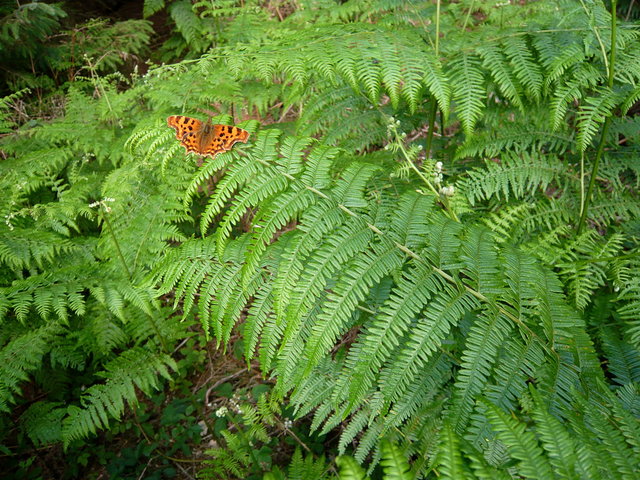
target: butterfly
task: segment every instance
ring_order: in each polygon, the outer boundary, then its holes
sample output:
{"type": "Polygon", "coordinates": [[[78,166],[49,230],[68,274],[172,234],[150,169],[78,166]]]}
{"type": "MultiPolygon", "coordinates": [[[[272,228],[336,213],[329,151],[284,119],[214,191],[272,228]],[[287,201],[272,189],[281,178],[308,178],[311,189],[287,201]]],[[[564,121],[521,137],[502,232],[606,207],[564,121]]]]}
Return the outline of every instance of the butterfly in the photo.
{"type": "Polygon", "coordinates": [[[246,143],[250,133],[238,127],[218,124],[211,124],[210,119],[205,123],[197,119],[178,115],[174,115],[167,118],[167,124],[176,130],[176,137],[187,152],[193,152],[199,155],[206,156],[213,158],[219,153],[230,150],[236,142],[241,142],[246,143]]]}

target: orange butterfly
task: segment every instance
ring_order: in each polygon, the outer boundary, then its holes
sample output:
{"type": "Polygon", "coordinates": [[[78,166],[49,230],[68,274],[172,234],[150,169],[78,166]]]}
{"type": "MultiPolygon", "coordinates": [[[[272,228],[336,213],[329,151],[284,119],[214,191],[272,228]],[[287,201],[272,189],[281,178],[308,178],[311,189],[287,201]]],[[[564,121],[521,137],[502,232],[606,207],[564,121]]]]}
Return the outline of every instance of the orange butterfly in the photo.
{"type": "Polygon", "coordinates": [[[185,148],[187,152],[193,152],[199,155],[206,156],[213,158],[219,153],[231,150],[232,146],[237,142],[241,142],[246,143],[250,133],[238,127],[218,124],[211,124],[210,120],[206,123],[201,122],[200,120],[184,116],[174,115],[167,118],[168,125],[176,130],[176,138],[181,141],[181,145],[185,148]]]}

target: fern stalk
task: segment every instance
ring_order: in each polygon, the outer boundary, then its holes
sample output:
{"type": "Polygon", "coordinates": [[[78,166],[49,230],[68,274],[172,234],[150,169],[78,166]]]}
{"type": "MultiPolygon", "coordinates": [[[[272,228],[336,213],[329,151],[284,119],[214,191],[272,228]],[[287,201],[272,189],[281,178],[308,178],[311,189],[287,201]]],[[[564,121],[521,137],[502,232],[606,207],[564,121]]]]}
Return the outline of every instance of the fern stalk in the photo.
{"type": "Polygon", "coordinates": [[[107,226],[116,247],[116,250],[129,279],[131,281],[132,276],[124,257],[119,243],[111,224],[108,218],[108,215],[103,214],[102,216],[107,226]]]}
{"type": "MultiPolygon", "coordinates": [[[[437,104],[435,96],[431,95],[431,100],[432,102],[429,114],[429,122],[425,149],[427,158],[431,158],[431,150],[435,120],[437,109],[437,104]]],[[[440,15],[440,10],[441,4],[440,0],[437,0],[436,5],[436,23],[435,46],[434,48],[435,52],[435,57],[438,58],[439,52],[440,15]]]]}
{"type": "MultiPolygon", "coordinates": [[[[399,149],[402,153],[407,163],[410,167],[442,203],[449,217],[454,221],[459,222],[458,218],[454,211],[451,208],[447,197],[439,192],[437,190],[432,183],[416,166],[404,145],[402,136],[398,134],[396,124],[392,124],[391,128],[396,138],[396,143],[399,149]]],[[[435,116],[436,104],[434,100],[432,110],[434,115],[430,120],[429,134],[432,134],[432,121],[435,116]]],[[[430,160],[430,146],[427,146],[426,153],[426,158],[430,160]]]]}
{"type": "MultiPolygon", "coordinates": [[[[590,202],[598,170],[600,160],[604,151],[604,147],[609,127],[611,116],[608,116],[605,120],[603,126],[600,139],[591,173],[589,184],[586,196],[584,200],[582,211],[577,229],[577,234],[580,234],[584,226],[588,212],[590,202]]],[[[612,90],[614,77],[614,66],[616,51],[616,30],[617,24],[616,20],[617,0],[611,0],[612,9],[611,14],[611,48],[609,60],[608,77],[608,87],[612,90]]]]}
{"type": "Polygon", "coordinates": [[[436,17],[435,46],[435,53],[436,57],[438,56],[439,52],[439,45],[440,23],[440,14],[441,2],[442,1],[438,0],[436,2],[436,17]]]}
{"type": "Polygon", "coordinates": [[[434,132],[435,119],[437,110],[437,104],[435,98],[431,95],[431,102],[432,102],[429,114],[429,119],[427,136],[425,148],[427,158],[431,158],[431,153],[432,143],[434,132]]]}

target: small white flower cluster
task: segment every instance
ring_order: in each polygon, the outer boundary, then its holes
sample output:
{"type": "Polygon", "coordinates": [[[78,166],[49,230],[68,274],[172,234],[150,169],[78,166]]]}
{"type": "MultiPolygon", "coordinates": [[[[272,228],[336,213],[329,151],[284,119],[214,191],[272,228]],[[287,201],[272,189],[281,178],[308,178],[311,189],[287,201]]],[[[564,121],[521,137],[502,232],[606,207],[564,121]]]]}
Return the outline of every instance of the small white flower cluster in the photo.
{"type": "Polygon", "coordinates": [[[216,410],[215,415],[219,418],[221,418],[227,415],[228,411],[227,407],[225,406],[223,406],[216,410]]]}
{"type": "Polygon", "coordinates": [[[293,421],[290,419],[285,419],[283,423],[284,423],[285,430],[286,429],[291,429],[291,428],[293,425],[293,421]]]}
{"type": "Polygon", "coordinates": [[[5,223],[9,229],[9,230],[13,230],[14,228],[14,227],[11,222],[11,221],[16,215],[16,214],[12,212],[6,215],[5,216],[5,223]]]}
{"type": "Polygon", "coordinates": [[[388,118],[387,127],[387,132],[390,133],[396,130],[401,124],[400,120],[394,119],[396,118],[392,116],[388,118]]]}
{"type": "Polygon", "coordinates": [[[95,208],[100,206],[104,207],[105,211],[109,214],[111,212],[111,208],[106,204],[109,203],[115,202],[115,199],[110,197],[106,197],[101,200],[89,204],[90,209],[91,208],[95,208]]]}
{"type": "Polygon", "coordinates": [[[435,170],[433,174],[434,178],[434,182],[437,187],[440,187],[439,190],[440,195],[450,197],[454,195],[455,191],[454,186],[442,186],[443,178],[442,170],[443,168],[443,163],[439,160],[435,165],[435,170]]]}
{"type": "Polygon", "coordinates": [[[442,183],[443,179],[442,170],[443,164],[441,161],[437,161],[435,165],[435,170],[433,174],[436,185],[440,185],[442,183]]]}
{"type": "Polygon", "coordinates": [[[450,185],[452,186],[441,187],[439,191],[440,194],[446,196],[450,197],[454,195],[455,191],[454,186],[450,185]]]}
{"type": "Polygon", "coordinates": [[[229,401],[230,404],[234,411],[238,414],[242,414],[243,412],[242,408],[240,407],[239,402],[240,399],[235,393],[229,401]]]}

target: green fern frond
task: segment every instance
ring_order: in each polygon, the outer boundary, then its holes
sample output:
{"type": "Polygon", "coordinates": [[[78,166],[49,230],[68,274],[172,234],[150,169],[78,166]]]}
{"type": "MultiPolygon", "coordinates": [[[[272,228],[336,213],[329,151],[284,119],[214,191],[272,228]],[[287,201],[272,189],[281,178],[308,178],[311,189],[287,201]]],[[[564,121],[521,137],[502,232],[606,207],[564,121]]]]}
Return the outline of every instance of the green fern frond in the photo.
{"type": "Polygon", "coordinates": [[[342,455],[336,458],[336,463],[339,467],[340,477],[341,480],[368,480],[369,477],[367,477],[365,472],[359,464],[351,457],[342,455]]]}
{"type": "Polygon", "coordinates": [[[106,366],[103,374],[106,380],[105,384],[97,384],[87,389],[82,398],[82,408],[74,405],[67,407],[68,415],[63,419],[62,436],[63,443],[66,447],[73,441],[95,434],[99,429],[106,428],[109,423],[109,417],[119,418],[125,407],[125,401],[130,405],[137,404],[136,387],[146,393],[158,386],[158,375],[170,379],[169,369],[178,370],[175,361],[166,355],[156,354],[142,348],[135,348],[125,352],[106,366]]]}
{"type": "Polygon", "coordinates": [[[578,132],[576,137],[578,148],[583,152],[587,149],[596,134],[606,118],[611,116],[613,109],[618,105],[621,100],[620,94],[608,89],[601,88],[598,96],[587,97],[578,113],[578,132]]]}
{"type": "Polygon", "coordinates": [[[402,337],[411,324],[418,312],[430,301],[431,292],[443,289],[443,284],[434,276],[431,269],[422,265],[417,265],[403,275],[386,303],[382,308],[381,312],[361,334],[362,340],[353,346],[347,359],[347,377],[340,382],[348,395],[347,399],[352,404],[364,394],[371,386],[378,371],[395,350],[397,346],[397,339],[402,337]]]}
{"type": "Polygon", "coordinates": [[[476,56],[464,54],[457,60],[451,64],[450,68],[451,84],[454,86],[453,91],[453,98],[456,103],[456,111],[465,132],[468,136],[472,136],[475,125],[482,115],[485,105],[486,89],[485,84],[484,75],[480,67],[480,61],[476,56]]]}
{"type": "Polygon", "coordinates": [[[540,479],[553,478],[552,469],[548,461],[545,457],[533,433],[525,430],[525,425],[512,418],[493,404],[486,400],[481,400],[480,403],[494,430],[497,432],[498,438],[502,440],[510,454],[514,459],[518,461],[517,467],[517,471],[526,478],[535,479],[540,479]]]}
{"type": "Polygon", "coordinates": [[[466,426],[472,411],[473,405],[471,399],[475,398],[486,384],[492,365],[495,360],[499,347],[506,335],[511,329],[509,324],[502,315],[491,312],[487,312],[476,320],[468,335],[464,352],[461,359],[461,369],[457,376],[452,405],[449,411],[448,419],[457,432],[462,432],[466,426]]]}
{"type": "Polygon", "coordinates": [[[566,169],[555,156],[550,155],[542,156],[534,156],[523,153],[519,154],[503,153],[499,163],[489,161],[485,163],[485,168],[473,170],[468,173],[461,186],[472,205],[482,200],[487,200],[491,198],[509,200],[510,195],[518,199],[528,196],[532,196],[537,191],[544,191],[553,182],[567,175],[566,169]]]}
{"type": "Polygon", "coordinates": [[[466,479],[471,477],[464,463],[460,449],[460,440],[455,432],[454,428],[445,423],[439,435],[439,448],[438,455],[435,462],[438,467],[438,472],[446,479],[466,479]]]}
{"type": "Polygon", "coordinates": [[[514,36],[503,40],[504,52],[513,67],[515,75],[523,86],[526,94],[530,96],[536,102],[540,99],[543,85],[543,76],[540,68],[538,64],[535,60],[534,53],[523,36],[514,36]]]}
{"type": "Polygon", "coordinates": [[[43,358],[49,348],[49,344],[53,342],[56,336],[63,333],[63,329],[59,325],[53,324],[29,331],[17,333],[10,341],[5,344],[0,352],[0,411],[11,412],[10,405],[16,402],[15,395],[21,393],[20,384],[26,381],[31,373],[42,365],[43,358]]]}
{"type": "Polygon", "coordinates": [[[478,52],[483,60],[483,65],[489,72],[505,97],[515,106],[522,111],[524,107],[522,99],[522,87],[519,81],[515,76],[503,52],[497,46],[489,44],[479,49],[478,52]]]}
{"type": "Polygon", "coordinates": [[[577,450],[574,439],[560,421],[549,413],[539,393],[530,385],[530,391],[534,401],[534,407],[532,416],[536,424],[536,431],[542,445],[545,450],[548,457],[554,473],[561,478],[575,478],[577,475],[576,467],[578,463],[577,450]]]}
{"type": "Polygon", "coordinates": [[[385,477],[390,480],[414,480],[414,475],[410,473],[410,467],[404,453],[394,444],[388,441],[381,441],[381,463],[385,477]]]}

